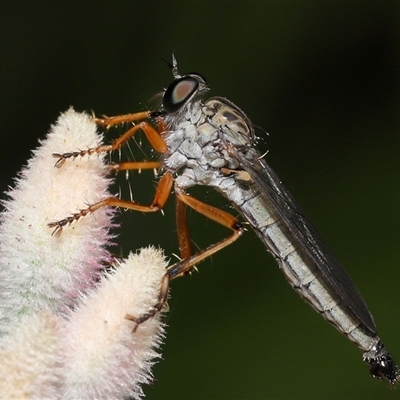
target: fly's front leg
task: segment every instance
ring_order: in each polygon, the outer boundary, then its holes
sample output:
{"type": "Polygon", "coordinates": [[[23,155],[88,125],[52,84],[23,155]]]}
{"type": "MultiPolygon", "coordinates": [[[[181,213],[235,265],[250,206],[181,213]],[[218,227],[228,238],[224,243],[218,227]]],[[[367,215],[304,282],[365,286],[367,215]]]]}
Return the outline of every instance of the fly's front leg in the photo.
{"type": "Polygon", "coordinates": [[[168,198],[172,188],[173,179],[171,174],[167,171],[162,177],[158,183],[154,199],[151,205],[143,205],[130,201],[119,199],[114,197],[110,197],[91,205],[68,217],[58,221],[49,223],[47,227],[54,228],[52,235],[57,237],[61,235],[64,227],[76,221],[90,213],[94,212],[100,208],[107,206],[115,207],[119,207],[132,210],[144,212],[156,212],[163,208],[168,198]]]}
{"type": "MultiPolygon", "coordinates": [[[[84,150],[64,153],[53,153],[53,157],[58,159],[55,165],[58,169],[64,164],[67,159],[72,158],[87,156],[104,152],[110,152],[118,149],[131,138],[140,130],[144,132],[151,146],[158,152],[163,154],[169,149],[160,135],[161,131],[157,131],[148,121],[142,121],[128,130],[111,144],[107,145],[102,145],[84,150]]],[[[108,127],[126,122],[132,122],[147,118],[151,115],[150,111],[101,119],[94,118],[93,121],[100,125],[104,125],[108,127]]],[[[158,129],[163,129],[164,127],[160,118],[157,122],[158,129]]]]}
{"type": "Polygon", "coordinates": [[[144,112],[133,113],[115,116],[109,117],[99,118],[93,117],[92,120],[98,125],[102,125],[108,127],[119,125],[123,123],[135,122],[136,121],[149,118],[152,112],[148,111],[144,111],[144,112]]]}
{"type": "Polygon", "coordinates": [[[169,267],[162,281],[157,303],[153,307],[149,312],[138,317],[127,315],[126,318],[137,323],[132,331],[136,331],[139,325],[152,317],[162,310],[168,298],[169,285],[170,281],[189,272],[197,264],[237,240],[242,234],[244,229],[241,223],[234,217],[230,214],[222,210],[202,202],[191,196],[175,186],[177,201],[177,223],[180,247],[182,256],[187,253],[188,257],[169,267]],[[216,243],[211,245],[194,255],[191,255],[191,249],[189,233],[184,214],[184,205],[188,206],[208,218],[234,231],[230,236],[216,243]]]}
{"type": "Polygon", "coordinates": [[[151,169],[156,170],[162,168],[162,163],[157,161],[144,161],[140,162],[123,162],[107,164],[110,171],[118,172],[121,171],[136,170],[151,169]]]}
{"type": "MultiPolygon", "coordinates": [[[[159,182],[154,199],[151,205],[147,206],[139,204],[133,201],[126,201],[114,197],[110,197],[82,209],[68,217],[61,220],[49,223],[48,226],[54,228],[53,235],[58,236],[61,234],[64,227],[95,211],[100,208],[107,206],[124,208],[144,212],[154,212],[162,209],[168,197],[172,187],[172,174],[166,173],[159,182]]],[[[118,149],[132,137],[138,130],[142,130],[155,150],[161,153],[165,153],[168,148],[160,133],[166,129],[164,122],[159,116],[153,113],[151,116],[156,119],[158,132],[152,125],[145,121],[133,126],[126,132],[110,145],[103,145],[93,148],[76,152],[70,152],[61,154],[57,153],[52,154],[58,159],[55,166],[60,168],[68,158],[74,158],[79,156],[90,155],[96,153],[111,151],[118,149]]],[[[112,163],[108,165],[109,170],[117,172],[126,170],[158,169],[162,167],[162,162],[145,161],[141,162],[128,162],[112,163]]],[[[101,119],[94,118],[95,123],[101,125],[111,126],[126,122],[131,122],[149,117],[151,113],[147,111],[141,113],[131,114],[101,119]]]]}

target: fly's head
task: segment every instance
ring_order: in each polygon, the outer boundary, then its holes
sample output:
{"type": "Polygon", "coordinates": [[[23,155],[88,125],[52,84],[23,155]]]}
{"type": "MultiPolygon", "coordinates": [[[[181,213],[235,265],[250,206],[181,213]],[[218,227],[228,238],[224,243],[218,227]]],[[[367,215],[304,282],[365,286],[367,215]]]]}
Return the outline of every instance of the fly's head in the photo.
{"type": "Polygon", "coordinates": [[[202,75],[195,73],[190,73],[174,80],[166,89],[163,96],[162,108],[167,114],[172,115],[186,111],[188,105],[200,97],[209,90],[204,77],[202,75]]]}
{"type": "Polygon", "coordinates": [[[175,80],[166,88],[162,96],[162,103],[159,112],[164,118],[168,126],[173,129],[177,127],[181,121],[191,119],[193,113],[194,113],[193,109],[198,109],[202,104],[198,101],[209,89],[205,79],[200,73],[189,73],[183,76],[179,74],[177,63],[175,56],[173,54],[172,59],[172,64],[168,64],[172,71],[175,80]]]}

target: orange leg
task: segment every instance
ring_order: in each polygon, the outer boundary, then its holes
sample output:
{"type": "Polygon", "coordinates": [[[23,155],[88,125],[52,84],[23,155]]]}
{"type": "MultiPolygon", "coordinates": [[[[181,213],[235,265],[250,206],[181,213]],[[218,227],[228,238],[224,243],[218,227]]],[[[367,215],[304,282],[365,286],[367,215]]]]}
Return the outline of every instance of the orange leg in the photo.
{"type": "Polygon", "coordinates": [[[244,229],[240,222],[234,217],[231,214],[202,202],[180,190],[175,187],[177,199],[177,219],[178,223],[183,224],[180,228],[178,224],[179,241],[182,254],[190,254],[192,247],[187,245],[190,241],[188,228],[184,214],[183,205],[186,205],[208,218],[234,231],[230,236],[208,247],[194,255],[192,255],[169,267],[163,278],[157,302],[149,312],[138,317],[127,314],[126,319],[133,321],[137,324],[132,331],[136,331],[139,325],[157,314],[164,306],[168,298],[169,283],[173,279],[183,275],[191,270],[193,266],[237,240],[242,234],[244,229]]]}
{"type": "MultiPolygon", "coordinates": [[[[49,223],[48,226],[54,228],[53,235],[58,236],[62,233],[63,227],[72,223],[102,207],[108,206],[125,208],[145,212],[154,212],[160,210],[166,202],[172,187],[172,175],[168,173],[161,178],[158,184],[154,200],[150,206],[141,205],[132,201],[126,201],[114,197],[110,197],[99,202],[91,205],[70,216],[59,221],[49,223]]],[[[112,145],[103,145],[86,150],[61,154],[58,153],[52,154],[59,159],[54,166],[60,168],[68,158],[74,158],[81,156],[90,155],[96,153],[112,151],[118,149],[134,135],[139,129],[143,130],[152,145],[158,152],[163,153],[167,151],[167,145],[153,126],[146,122],[141,122],[137,125],[135,125],[122,135],[112,145]]],[[[93,120],[100,125],[110,126],[127,122],[132,122],[149,117],[151,113],[147,111],[141,113],[129,114],[101,119],[94,118],[93,120]]],[[[162,162],[129,162],[113,163],[108,165],[110,171],[153,169],[157,169],[162,167],[162,162]]],[[[162,119],[156,118],[158,129],[166,129],[162,119]]]]}
{"type": "MultiPolygon", "coordinates": [[[[168,150],[164,140],[160,137],[160,133],[165,132],[167,128],[162,118],[156,118],[157,130],[147,122],[143,122],[133,127],[115,141],[111,150],[102,150],[105,151],[111,151],[119,148],[136,133],[138,129],[142,129],[154,149],[160,153],[164,153],[168,150]],[[137,126],[141,127],[132,132],[131,130],[137,126]]],[[[94,122],[99,125],[103,125],[108,127],[124,123],[137,121],[149,118],[153,112],[150,111],[122,115],[100,119],[96,118],[92,118],[94,122]]]]}
{"type": "Polygon", "coordinates": [[[169,267],[167,274],[171,280],[189,271],[192,267],[218,251],[229,245],[239,238],[245,230],[239,220],[238,220],[230,214],[220,209],[207,204],[195,198],[176,188],[176,195],[179,200],[199,213],[212,220],[232,230],[233,232],[230,236],[214,244],[209,246],[205,249],[169,267]]]}
{"type": "MultiPolygon", "coordinates": [[[[189,272],[196,264],[234,242],[242,235],[244,228],[236,218],[222,210],[202,202],[188,195],[176,186],[176,214],[179,244],[182,260],[168,268],[162,280],[157,302],[149,312],[138,317],[127,314],[126,318],[135,322],[134,332],[140,324],[157,314],[164,306],[167,300],[170,281],[189,272]],[[188,225],[185,210],[188,206],[208,218],[234,231],[230,236],[216,243],[193,255],[188,225]]],[[[47,225],[54,228],[53,235],[58,236],[62,233],[63,227],[105,206],[120,207],[143,212],[154,212],[163,208],[169,196],[172,187],[173,179],[171,172],[167,172],[162,177],[158,184],[153,202],[148,206],[112,197],[107,198],[84,209],[62,220],[47,225]]],[[[159,133],[167,129],[161,117],[156,119],[158,131],[149,123],[144,121],[132,127],[120,137],[112,145],[103,145],[86,150],[61,154],[53,154],[58,160],[54,166],[61,167],[67,159],[103,152],[110,152],[118,149],[132,137],[139,129],[143,131],[153,148],[160,153],[164,153],[169,149],[159,133]]],[[[100,125],[111,126],[127,122],[137,121],[148,117],[152,114],[148,111],[143,113],[129,114],[101,119],[94,118],[95,122],[100,125]]],[[[118,171],[127,170],[153,169],[162,167],[161,162],[122,162],[109,165],[110,170],[118,171]]]]}
{"type": "Polygon", "coordinates": [[[108,165],[108,168],[112,171],[118,172],[121,171],[132,170],[153,169],[158,169],[162,167],[162,162],[144,161],[142,162],[128,162],[112,163],[108,165]]]}
{"type": "Polygon", "coordinates": [[[61,235],[64,226],[68,225],[75,221],[76,221],[90,213],[92,213],[100,208],[107,206],[115,207],[119,207],[132,210],[144,212],[155,212],[163,208],[168,198],[172,188],[173,178],[171,173],[167,172],[162,177],[158,183],[154,199],[151,205],[143,205],[130,201],[119,199],[114,197],[110,197],[91,205],[68,217],[58,221],[47,224],[49,228],[55,228],[52,234],[57,237],[61,235]]]}
{"type": "Polygon", "coordinates": [[[101,125],[107,126],[108,127],[121,124],[124,123],[132,122],[149,118],[151,114],[151,111],[145,111],[143,112],[133,113],[115,116],[110,117],[98,118],[94,117],[93,120],[96,124],[101,125]]]}
{"type": "Polygon", "coordinates": [[[58,158],[58,159],[55,165],[58,169],[62,166],[68,158],[73,158],[80,157],[97,153],[106,152],[110,152],[118,149],[126,142],[132,137],[133,137],[138,130],[142,130],[146,135],[151,145],[157,152],[161,153],[165,153],[168,149],[167,145],[160,135],[154,128],[154,127],[147,122],[144,121],[136,125],[131,128],[111,144],[109,145],[102,145],[97,147],[79,151],[64,153],[63,154],[57,153],[53,153],[53,157],[58,158]]]}
{"type": "Polygon", "coordinates": [[[179,245],[180,255],[182,260],[190,258],[193,254],[192,250],[192,246],[186,214],[186,206],[184,202],[176,195],[176,219],[177,233],[179,245]]]}
{"type": "MultiPolygon", "coordinates": [[[[104,145],[79,151],[63,153],[64,154],[54,153],[53,156],[58,159],[55,165],[58,169],[62,166],[68,158],[82,157],[87,155],[96,154],[103,152],[110,152],[118,149],[131,138],[135,135],[137,131],[142,130],[145,134],[151,145],[156,151],[163,154],[169,149],[160,135],[161,129],[165,130],[165,125],[162,120],[158,117],[157,122],[158,132],[148,121],[143,121],[132,127],[117,139],[111,145],[104,145]]],[[[142,113],[129,114],[118,116],[101,119],[96,118],[92,119],[99,125],[106,125],[107,127],[123,123],[137,121],[149,117],[151,113],[147,111],[142,113]]]]}

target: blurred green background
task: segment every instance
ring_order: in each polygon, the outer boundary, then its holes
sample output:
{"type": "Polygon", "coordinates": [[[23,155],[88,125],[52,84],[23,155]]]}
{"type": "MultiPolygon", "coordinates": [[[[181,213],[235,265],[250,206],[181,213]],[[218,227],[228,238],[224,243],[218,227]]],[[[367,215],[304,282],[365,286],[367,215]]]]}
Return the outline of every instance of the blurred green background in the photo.
{"type": "MultiPolygon", "coordinates": [[[[33,2],[3,1],[0,6],[1,36],[1,188],[3,192],[60,113],[72,105],[77,109],[110,115],[146,110],[149,98],[171,82],[171,73],[160,58],[169,59],[174,48],[182,73],[195,71],[206,75],[213,95],[225,96],[242,108],[264,136],[261,151],[270,150],[266,159],[279,174],[357,284],[374,315],[380,335],[400,364],[400,268],[399,263],[400,137],[400,2],[231,1],[33,2]]],[[[163,360],[154,367],[155,383],[144,388],[148,399],[351,399],[395,399],[400,395],[385,384],[370,378],[360,351],[299,299],[254,234],[249,231],[241,240],[200,265],[199,272],[172,283],[163,360]]],[[[123,254],[149,244],[163,247],[170,258],[177,251],[172,198],[165,209],[165,216],[121,212],[120,247],[114,250],[123,254]]],[[[189,212],[194,241],[200,248],[223,237],[229,232],[189,212]]],[[[151,173],[130,176],[134,197],[150,202],[155,180],[151,173]]],[[[229,206],[214,190],[195,190],[199,198],[229,210],[229,206]]],[[[125,193],[127,185],[122,179],[119,184],[125,193]]]]}

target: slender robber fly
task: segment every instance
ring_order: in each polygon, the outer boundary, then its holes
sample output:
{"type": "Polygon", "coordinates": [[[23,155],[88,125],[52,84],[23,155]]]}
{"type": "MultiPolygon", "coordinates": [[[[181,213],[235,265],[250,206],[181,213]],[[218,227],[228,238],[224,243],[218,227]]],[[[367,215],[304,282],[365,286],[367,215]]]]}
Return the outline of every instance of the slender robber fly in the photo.
{"type": "Polygon", "coordinates": [[[209,205],[187,194],[186,189],[198,185],[213,187],[224,195],[248,222],[277,262],[294,290],[338,330],[345,335],[363,351],[363,359],[369,366],[372,376],[383,379],[395,384],[399,377],[399,372],[391,356],[379,337],[373,317],[355,285],[324,241],[304,215],[300,207],[278,177],[255,147],[254,127],[245,114],[234,104],[222,97],[213,97],[203,102],[202,97],[209,89],[203,76],[196,73],[180,76],[174,55],[171,67],[174,80],[161,95],[162,103],[157,110],[100,119],[95,118],[96,123],[107,127],[128,122],[133,123],[132,127],[112,144],[75,152],[53,155],[58,159],[55,166],[60,168],[68,159],[117,150],[139,130],[143,131],[154,149],[162,155],[159,162],[124,162],[109,166],[116,171],[151,168],[159,168],[163,171],[152,204],[146,205],[113,197],[105,199],[62,220],[48,224],[54,229],[53,234],[59,236],[65,226],[104,206],[120,207],[145,212],[154,212],[162,209],[173,187],[176,198],[176,215],[179,245],[182,260],[168,268],[162,281],[157,304],[143,316],[126,316],[136,323],[135,328],[161,310],[167,299],[170,280],[189,272],[196,264],[237,240],[244,231],[243,224],[229,213],[209,205]],[[231,235],[193,255],[185,211],[187,206],[233,231],[231,235]]]}

